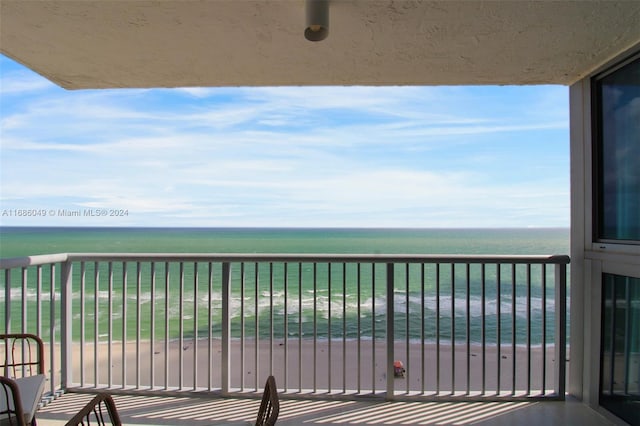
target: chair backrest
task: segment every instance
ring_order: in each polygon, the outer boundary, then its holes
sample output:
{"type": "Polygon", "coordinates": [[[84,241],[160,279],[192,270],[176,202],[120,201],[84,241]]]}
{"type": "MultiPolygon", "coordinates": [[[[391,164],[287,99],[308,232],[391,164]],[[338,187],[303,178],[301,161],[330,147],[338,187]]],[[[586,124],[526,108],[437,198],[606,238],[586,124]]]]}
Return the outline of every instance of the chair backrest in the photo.
{"type": "Polygon", "coordinates": [[[67,422],[65,426],[94,425],[108,425],[121,426],[122,424],[114,402],[111,396],[106,393],[101,393],[96,396],[79,411],[72,419],[67,422]]]}
{"type": "Polygon", "coordinates": [[[0,375],[14,378],[30,376],[38,374],[45,374],[44,363],[44,347],[43,342],[37,335],[25,333],[15,333],[11,334],[0,334],[0,375]]]}
{"type": "Polygon", "coordinates": [[[269,376],[265,386],[256,422],[256,426],[263,425],[267,425],[271,426],[275,424],[279,414],[279,399],[275,379],[273,376],[269,376]]]}
{"type": "Polygon", "coordinates": [[[3,376],[0,376],[0,424],[7,425],[26,426],[26,422],[19,390],[16,384],[13,380],[3,376]]]}

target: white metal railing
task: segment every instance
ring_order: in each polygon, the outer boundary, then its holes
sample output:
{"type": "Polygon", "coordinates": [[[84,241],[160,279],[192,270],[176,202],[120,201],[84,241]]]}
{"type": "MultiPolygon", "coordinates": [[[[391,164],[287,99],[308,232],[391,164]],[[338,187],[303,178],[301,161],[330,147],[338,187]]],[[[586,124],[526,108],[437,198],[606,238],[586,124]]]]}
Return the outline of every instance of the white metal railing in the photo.
{"type": "Polygon", "coordinates": [[[267,374],[275,375],[282,392],[292,396],[353,397],[369,396],[390,399],[481,399],[564,398],[566,346],[566,256],[368,255],[302,254],[85,254],[50,255],[0,260],[2,295],[0,330],[7,332],[29,332],[41,335],[46,343],[50,393],[65,389],[80,391],[100,388],[118,392],[240,395],[260,392],[267,374]],[[402,361],[405,377],[395,377],[394,361],[402,361]]]}

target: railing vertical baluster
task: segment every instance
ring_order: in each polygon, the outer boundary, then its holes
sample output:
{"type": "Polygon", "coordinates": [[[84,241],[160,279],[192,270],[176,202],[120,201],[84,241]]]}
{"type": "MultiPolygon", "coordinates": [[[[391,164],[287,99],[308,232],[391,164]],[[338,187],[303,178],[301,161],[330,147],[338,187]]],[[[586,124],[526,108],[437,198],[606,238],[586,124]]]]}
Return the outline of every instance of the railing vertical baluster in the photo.
{"type": "MultiPolygon", "coordinates": [[[[245,297],[245,287],[246,283],[245,274],[245,262],[241,262],[240,265],[240,316],[240,361],[240,388],[243,392],[245,388],[245,377],[244,373],[245,369],[245,297]]],[[[210,293],[209,302],[209,318],[211,318],[211,295],[210,293]]],[[[209,331],[212,325],[209,321],[209,331]]]]}
{"type": "MultiPolygon", "coordinates": [[[[254,369],[256,372],[254,379],[254,388],[257,392],[259,388],[258,377],[260,376],[259,369],[259,361],[258,363],[259,355],[259,297],[260,299],[259,290],[259,263],[256,262],[254,266],[254,288],[255,292],[254,303],[255,308],[254,323],[255,338],[254,341],[254,369]]],[[[223,272],[224,275],[224,269],[223,272]]]]}
{"type": "Polygon", "coordinates": [[[50,370],[52,373],[52,380],[50,380],[50,390],[51,394],[54,394],[56,390],[56,384],[53,375],[57,368],[55,352],[56,344],[56,305],[57,301],[55,289],[56,285],[55,275],[56,271],[56,264],[52,263],[50,266],[50,318],[51,318],[49,326],[50,338],[50,346],[49,350],[50,354],[50,370]]]}
{"type": "Polygon", "coordinates": [[[421,262],[420,267],[420,296],[421,300],[420,304],[421,314],[420,320],[421,326],[421,392],[424,395],[426,387],[426,363],[425,340],[426,337],[425,332],[425,264],[421,262]]]}
{"type": "Polygon", "coordinates": [[[269,375],[272,375],[274,366],[273,359],[274,327],[274,317],[273,313],[274,309],[274,271],[273,262],[270,262],[269,265],[269,375]]]}
{"type": "Polygon", "coordinates": [[[470,268],[470,264],[466,262],[466,395],[470,395],[471,385],[470,381],[471,371],[471,363],[470,365],[471,357],[471,308],[470,297],[471,287],[470,283],[471,279],[470,277],[471,273],[470,268]]]}
{"type": "MultiPolygon", "coordinates": [[[[155,313],[156,305],[155,307],[156,295],[156,261],[151,261],[150,292],[150,339],[148,353],[150,360],[150,374],[149,387],[152,391],[155,386],[155,358],[154,354],[155,340],[155,313]]],[[[181,350],[179,354],[183,354],[181,350]]]]}
{"type": "Polygon", "coordinates": [[[288,262],[284,262],[283,277],[284,283],[283,281],[284,290],[283,288],[284,308],[284,322],[283,326],[284,340],[284,360],[283,364],[284,368],[284,390],[286,391],[288,388],[288,370],[287,366],[289,365],[288,342],[288,324],[289,320],[288,305],[288,262]]]}
{"type": "Polygon", "coordinates": [[[357,331],[358,329],[356,340],[357,338],[357,392],[361,393],[362,389],[361,382],[361,334],[361,292],[361,263],[357,263],[356,273],[357,277],[356,279],[357,283],[357,331]]]}
{"type": "Polygon", "coordinates": [[[21,290],[21,332],[26,334],[27,330],[27,294],[28,286],[27,288],[28,278],[28,272],[26,267],[22,267],[21,290]]]}
{"type": "Polygon", "coordinates": [[[121,354],[122,360],[122,388],[125,389],[126,387],[127,358],[126,359],[127,349],[127,325],[128,319],[127,312],[127,300],[128,294],[127,290],[128,284],[128,277],[127,270],[128,266],[126,261],[122,263],[122,283],[123,287],[122,300],[122,347],[121,345],[122,350],[121,354]]]}
{"type": "Polygon", "coordinates": [[[164,389],[169,389],[169,369],[170,337],[170,324],[169,320],[170,314],[170,262],[164,262],[164,296],[165,301],[164,306],[164,323],[165,327],[164,334],[164,389]]]}
{"type": "Polygon", "coordinates": [[[136,372],[135,387],[140,389],[141,383],[141,321],[141,292],[142,272],[141,263],[139,260],[136,264],[136,336],[136,372]]]}
{"type": "Polygon", "coordinates": [[[395,317],[394,302],[395,285],[394,278],[394,263],[387,263],[386,266],[386,358],[386,374],[387,378],[386,383],[386,400],[393,400],[395,395],[394,382],[394,344],[395,340],[394,335],[394,321],[395,317]]]}
{"type": "Polygon", "coordinates": [[[372,326],[372,361],[371,370],[372,390],[372,394],[375,395],[376,391],[376,379],[375,381],[376,373],[376,330],[375,323],[376,311],[375,307],[376,301],[376,278],[375,263],[371,263],[372,267],[372,316],[371,320],[372,326]]]}
{"type": "Polygon", "coordinates": [[[456,347],[455,338],[455,327],[456,323],[455,318],[456,314],[455,309],[456,294],[455,293],[455,264],[451,262],[450,268],[450,272],[451,278],[450,282],[451,286],[451,395],[455,395],[455,379],[456,375],[455,360],[455,351],[456,347]]]}
{"type": "MultiPolygon", "coordinates": [[[[5,313],[4,311],[5,317],[5,333],[8,334],[11,332],[11,290],[12,286],[11,279],[11,269],[7,268],[5,271],[5,313]]],[[[5,350],[8,350],[8,348],[5,344],[5,350]]],[[[9,357],[5,355],[5,359],[9,357]]]]}
{"type": "Polygon", "coordinates": [[[113,336],[113,320],[112,322],[113,314],[113,262],[109,261],[108,264],[108,270],[107,313],[108,311],[107,320],[107,384],[108,388],[112,388],[112,368],[113,362],[112,358],[113,336]]]}
{"type": "Polygon", "coordinates": [[[198,268],[198,263],[194,261],[193,284],[194,288],[193,315],[193,382],[193,388],[194,392],[197,388],[198,366],[198,296],[198,283],[199,279],[198,268]]]}
{"type": "MultiPolygon", "coordinates": [[[[26,326],[27,324],[27,287],[28,279],[27,268],[23,266],[22,270],[22,274],[20,286],[21,290],[21,302],[20,300],[21,308],[21,332],[26,334],[27,330],[26,326]]],[[[24,376],[26,373],[26,366],[22,366],[22,375],[24,376]]],[[[21,350],[24,352],[26,349],[26,345],[23,341],[21,350]]]]}
{"type": "Polygon", "coordinates": [[[496,360],[497,358],[496,375],[497,382],[496,391],[496,395],[500,395],[501,383],[501,264],[497,262],[496,269],[496,289],[497,287],[496,296],[496,339],[497,353],[496,360]]]}
{"type": "Polygon", "coordinates": [[[230,321],[231,269],[231,264],[225,261],[222,265],[222,318],[221,323],[222,339],[221,344],[222,348],[221,359],[221,389],[222,395],[228,395],[230,386],[230,321]]]}
{"type": "Polygon", "coordinates": [[[183,390],[184,361],[184,320],[184,293],[185,277],[184,262],[180,262],[179,267],[179,301],[178,312],[179,310],[178,319],[179,335],[178,339],[179,341],[178,350],[178,389],[183,390]]]}
{"type": "Polygon", "coordinates": [[[313,390],[315,394],[317,390],[317,263],[314,262],[313,267],[313,390]]]}
{"type": "Polygon", "coordinates": [[[79,362],[80,386],[83,387],[85,386],[85,332],[85,296],[86,274],[86,266],[84,260],[80,264],[80,299],[79,303],[80,325],[80,339],[79,362]]]}
{"type": "MultiPolygon", "coordinates": [[[[207,390],[211,391],[213,387],[212,380],[212,359],[213,355],[212,344],[212,312],[213,282],[213,263],[208,261],[208,271],[207,288],[208,292],[207,315],[207,345],[208,353],[207,372],[207,390]]],[[[242,263],[241,304],[241,313],[240,317],[241,323],[241,351],[240,358],[241,366],[240,370],[241,380],[241,390],[244,390],[244,306],[244,263],[242,263]]]]}
{"type": "Polygon", "coordinates": [[[342,316],[343,314],[342,331],[343,335],[342,350],[343,367],[342,376],[343,387],[342,392],[346,394],[346,345],[347,329],[346,320],[347,312],[346,308],[347,304],[347,264],[343,262],[342,266],[343,274],[343,286],[342,290],[343,298],[342,303],[343,309],[342,316]]]}
{"type": "Polygon", "coordinates": [[[562,264],[555,264],[555,358],[556,362],[555,367],[555,376],[556,380],[555,387],[555,392],[558,397],[563,400],[565,399],[566,358],[566,265],[562,264]]]}
{"type": "MultiPolygon", "coordinates": [[[[36,291],[37,292],[36,299],[37,312],[36,313],[36,335],[42,335],[42,301],[41,297],[42,291],[42,266],[38,264],[37,268],[36,291]]],[[[10,288],[9,282],[7,280],[7,287],[10,288]]]]}
{"type": "MultiPolygon", "coordinates": [[[[405,315],[405,327],[406,331],[405,342],[405,357],[406,361],[405,365],[406,371],[411,375],[410,343],[410,277],[410,264],[407,262],[405,265],[405,306],[406,310],[405,315]]],[[[410,380],[405,380],[406,390],[407,395],[410,389],[410,380]]]]}
{"type": "Polygon", "coordinates": [[[512,305],[512,310],[511,314],[512,320],[512,331],[511,335],[512,347],[512,372],[511,370],[512,378],[512,395],[515,395],[516,389],[516,325],[517,327],[516,320],[516,265],[511,263],[511,283],[512,305]]]}
{"type": "Polygon", "coordinates": [[[303,335],[302,326],[302,314],[303,306],[302,302],[303,290],[303,263],[299,262],[298,265],[298,383],[298,390],[301,391],[302,389],[302,333],[303,335]]]}
{"type": "Polygon", "coordinates": [[[547,353],[546,344],[546,330],[547,326],[546,313],[547,309],[546,304],[546,285],[547,281],[546,276],[546,265],[542,265],[542,302],[541,300],[542,306],[542,385],[541,394],[544,395],[546,394],[546,351],[547,353]]]}
{"type": "Polygon", "coordinates": [[[331,325],[332,311],[331,306],[332,272],[332,263],[328,263],[327,266],[327,311],[328,309],[327,316],[328,319],[327,324],[328,356],[328,365],[327,369],[328,381],[328,392],[331,393],[332,389],[332,371],[331,367],[332,351],[332,334],[331,325]]]}
{"type": "Polygon", "coordinates": [[[436,394],[440,394],[440,363],[441,365],[440,358],[440,263],[436,263],[436,321],[435,329],[436,335],[436,394]]]}
{"type": "Polygon", "coordinates": [[[526,336],[527,356],[527,374],[526,395],[529,395],[531,391],[531,336],[532,332],[531,303],[532,290],[531,287],[531,264],[527,263],[526,274],[527,300],[526,306],[527,338],[526,336]]]}
{"type": "Polygon", "coordinates": [[[99,348],[99,290],[100,268],[100,264],[96,261],[94,264],[94,379],[96,388],[100,384],[99,375],[99,362],[98,358],[99,348]]]}
{"type": "MultiPolygon", "coordinates": [[[[61,340],[60,344],[61,356],[61,381],[60,385],[63,390],[71,385],[72,381],[72,305],[73,290],[72,287],[73,281],[72,266],[72,262],[68,260],[61,264],[61,284],[60,293],[61,297],[60,318],[60,323],[61,329],[60,334],[61,340]]],[[[53,372],[56,370],[51,369],[51,382],[54,382],[53,372]]]]}
{"type": "Polygon", "coordinates": [[[481,395],[485,395],[486,391],[486,263],[483,262],[481,265],[481,341],[482,363],[482,376],[481,395]]]}

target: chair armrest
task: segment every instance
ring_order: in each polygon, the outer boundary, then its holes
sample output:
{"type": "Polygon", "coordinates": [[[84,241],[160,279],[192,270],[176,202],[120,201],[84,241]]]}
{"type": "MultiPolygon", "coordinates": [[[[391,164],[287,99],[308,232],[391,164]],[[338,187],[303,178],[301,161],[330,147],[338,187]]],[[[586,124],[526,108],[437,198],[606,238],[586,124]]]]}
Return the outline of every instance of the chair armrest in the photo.
{"type": "Polygon", "coordinates": [[[106,421],[110,420],[111,424],[115,426],[121,426],[122,424],[114,402],[111,396],[106,393],[101,393],[96,396],[79,411],[72,419],[67,422],[65,426],[74,426],[86,424],[91,424],[90,420],[92,416],[97,425],[103,425],[107,424],[106,421]]]}

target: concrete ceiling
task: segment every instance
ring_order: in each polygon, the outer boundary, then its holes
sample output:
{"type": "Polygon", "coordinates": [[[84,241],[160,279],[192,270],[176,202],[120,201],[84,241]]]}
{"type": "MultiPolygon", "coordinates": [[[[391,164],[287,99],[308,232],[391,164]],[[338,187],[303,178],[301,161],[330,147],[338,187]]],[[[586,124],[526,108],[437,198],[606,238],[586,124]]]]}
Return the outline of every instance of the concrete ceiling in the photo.
{"type": "Polygon", "coordinates": [[[72,0],[46,1],[0,0],[0,51],[63,87],[70,89],[134,87],[319,85],[461,85],[490,84],[569,84],[588,74],[604,62],[640,42],[640,1],[496,1],[330,0],[330,34],[325,41],[313,43],[304,39],[305,13],[304,0],[134,0],[124,1],[72,0]]]}

